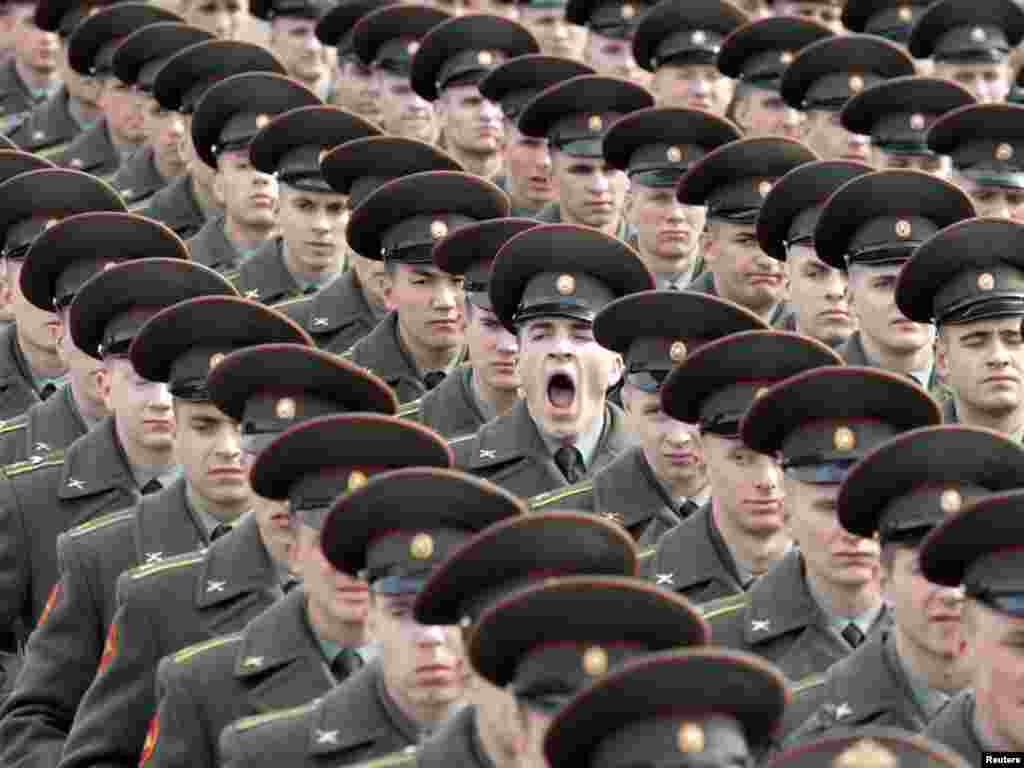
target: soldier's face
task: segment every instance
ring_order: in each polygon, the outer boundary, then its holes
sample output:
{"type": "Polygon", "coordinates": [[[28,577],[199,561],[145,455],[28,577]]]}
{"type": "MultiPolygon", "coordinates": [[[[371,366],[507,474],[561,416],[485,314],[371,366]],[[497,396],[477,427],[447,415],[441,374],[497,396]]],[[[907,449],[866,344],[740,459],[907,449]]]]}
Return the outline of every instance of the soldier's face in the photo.
{"type": "Polygon", "coordinates": [[[40,75],[52,75],[57,73],[60,53],[58,35],[39,29],[34,22],[35,5],[18,3],[11,6],[4,19],[10,26],[10,34],[18,64],[40,75]]]}
{"type": "Polygon", "coordinates": [[[799,545],[805,561],[809,579],[822,590],[879,589],[879,545],[873,540],[852,535],[839,524],[836,501],[839,484],[806,484],[791,475],[786,475],[787,507],[790,514],[790,524],[794,540],[799,545]]]}
{"type": "Polygon", "coordinates": [[[622,400],[628,417],[631,433],[640,443],[645,457],[659,479],[664,484],[677,496],[694,495],[707,484],[707,468],[697,427],[674,419],[667,415],[662,408],[658,392],[645,392],[627,381],[622,390],[622,400]]]}
{"type": "Polygon", "coordinates": [[[25,262],[21,259],[2,258],[0,262],[2,273],[2,284],[5,297],[5,305],[9,308],[15,319],[19,342],[45,354],[55,354],[57,347],[57,340],[61,330],[61,321],[56,313],[41,309],[32,304],[25,298],[20,285],[20,274],[25,262]]]}
{"type": "Polygon", "coordinates": [[[399,327],[404,340],[415,349],[440,350],[450,350],[459,347],[464,341],[464,327],[462,278],[448,274],[431,265],[396,264],[392,273],[391,301],[397,310],[399,327]]]}
{"type": "Polygon", "coordinates": [[[964,620],[967,662],[972,669],[972,681],[975,699],[975,722],[981,725],[983,739],[998,749],[1013,750],[1024,750],[1024,639],[1024,619],[997,612],[976,601],[971,601],[966,608],[964,620]]]}
{"type": "Polygon", "coordinates": [[[269,229],[276,226],[279,194],[279,185],[275,177],[257,170],[250,161],[247,150],[221,152],[217,159],[218,168],[214,180],[214,192],[217,199],[223,206],[229,226],[248,229],[259,228],[269,229]]]}
{"type": "Polygon", "coordinates": [[[68,377],[75,387],[75,395],[78,407],[93,416],[104,416],[108,414],[103,397],[103,380],[107,373],[104,363],[86,354],[75,345],[70,331],[69,306],[63,309],[60,314],[61,322],[58,331],[57,351],[61,360],[68,368],[68,377]]]}
{"type": "Polygon", "coordinates": [[[702,437],[716,518],[720,526],[742,535],[768,539],[783,533],[787,519],[787,510],[780,463],[776,457],[758,453],[745,446],[738,438],[728,438],[705,432],[702,437]]]}
{"type": "Polygon", "coordinates": [[[248,13],[249,0],[182,0],[182,14],[188,24],[200,28],[221,39],[238,39],[242,23],[248,13]]]}
{"type": "Polygon", "coordinates": [[[117,141],[130,144],[140,144],[146,140],[146,124],[144,110],[144,99],[141,93],[113,77],[103,77],[100,93],[100,103],[111,135],[117,141]]]}
{"type": "Polygon", "coordinates": [[[551,153],[546,140],[527,137],[520,133],[513,122],[506,120],[505,125],[507,140],[504,156],[507,174],[508,192],[515,206],[538,209],[556,198],[556,191],[553,177],[551,153]]]}
{"type": "Polygon", "coordinates": [[[877,148],[874,152],[878,160],[878,166],[880,170],[894,169],[899,170],[915,170],[930,174],[942,179],[949,179],[951,172],[951,159],[947,156],[893,154],[877,148]]]}
{"type": "Polygon", "coordinates": [[[434,143],[438,136],[438,127],[433,105],[422,98],[413,91],[407,77],[392,74],[378,69],[376,75],[379,90],[382,127],[396,136],[434,143]]]}
{"type": "Polygon", "coordinates": [[[446,142],[455,149],[473,156],[490,156],[501,152],[504,145],[504,122],[500,107],[482,97],[476,85],[451,86],[442,93],[436,107],[439,125],[444,132],[446,142]]]}
{"type": "Polygon", "coordinates": [[[836,346],[850,337],[856,327],[849,305],[848,296],[848,281],[846,273],[828,265],[818,259],[812,246],[796,245],[789,248],[786,263],[789,281],[790,300],[795,312],[798,331],[817,339],[831,346],[836,346]]]}
{"type": "Polygon", "coordinates": [[[782,265],[762,252],[755,235],[753,224],[735,223],[716,219],[708,222],[704,243],[704,258],[714,275],[716,288],[721,296],[737,303],[759,314],[764,314],[785,298],[786,288],[782,265]]]}
{"type": "Polygon", "coordinates": [[[1024,405],[1024,345],[1021,338],[1019,317],[1009,317],[944,326],[938,336],[936,347],[936,369],[956,395],[958,403],[965,414],[982,413],[988,418],[1001,419],[1014,414],[1024,405]]]}
{"type": "Polygon", "coordinates": [[[328,62],[324,47],[315,34],[316,21],[312,19],[288,16],[274,18],[270,26],[270,47],[280,59],[291,76],[303,82],[316,82],[328,74],[328,62]]]}
{"type": "Polygon", "coordinates": [[[830,28],[836,34],[845,34],[845,29],[842,24],[842,6],[838,4],[832,4],[813,2],[809,2],[805,0],[790,0],[775,4],[776,14],[780,16],[788,16],[804,18],[819,22],[830,28]]]}
{"type": "Polygon", "coordinates": [[[895,302],[895,287],[901,264],[877,266],[853,265],[850,270],[850,304],[862,335],[874,345],[897,353],[910,354],[932,343],[932,329],[930,325],[910,321],[898,309],[895,302]]]}
{"type": "Polygon", "coordinates": [[[594,227],[614,236],[620,223],[625,199],[627,180],[623,172],[608,165],[603,159],[580,157],[557,151],[552,154],[563,222],[594,227]]]}
{"type": "MultiPolygon", "coordinates": [[[[883,593],[892,609],[897,630],[914,650],[951,666],[956,659],[960,638],[960,621],[963,604],[962,590],[936,585],[924,578],[921,571],[918,548],[889,545],[893,547],[891,560],[882,568],[883,593]]],[[[957,686],[955,680],[950,680],[949,690],[957,686]]]]}
{"type": "Polygon", "coordinates": [[[978,217],[988,216],[1008,219],[1024,223],[1024,189],[1009,187],[1001,187],[979,184],[972,179],[954,171],[951,179],[970,197],[978,217]]]}
{"type": "Polygon", "coordinates": [[[139,376],[126,356],[112,356],[105,360],[109,373],[105,378],[107,389],[104,394],[107,407],[115,416],[119,436],[123,442],[130,442],[138,449],[145,451],[170,451],[173,446],[175,422],[171,398],[166,384],[149,381],[139,376]]]}
{"type": "Polygon", "coordinates": [[[524,4],[520,9],[519,21],[534,35],[544,54],[582,61],[586,36],[586,28],[565,21],[565,11],[563,7],[547,8],[533,7],[524,4]]]}
{"type": "Polygon", "coordinates": [[[706,210],[703,206],[687,206],[676,201],[675,188],[648,187],[640,184],[634,184],[628,197],[626,207],[627,219],[637,231],[640,256],[648,268],[656,274],[677,273],[687,271],[698,254],[701,234],[705,226],[706,210]]]}
{"type": "Polygon", "coordinates": [[[872,148],[868,137],[851,133],[842,126],[839,120],[839,111],[810,110],[806,113],[807,127],[804,140],[819,156],[823,160],[849,160],[866,163],[872,163],[872,148]]]}
{"type": "Polygon", "coordinates": [[[383,313],[393,309],[391,298],[392,283],[391,276],[382,262],[366,259],[349,249],[347,256],[349,267],[355,272],[368,303],[378,312],[383,313]]]}
{"type": "Polygon", "coordinates": [[[803,113],[786,105],[778,92],[751,86],[745,86],[737,93],[733,113],[736,123],[743,128],[744,138],[750,138],[762,136],[782,136],[802,140],[807,130],[806,117],[803,113]]]}
{"type": "Polygon", "coordinates": [[[466,320],[466,340],[470,358],[473,362],[473,372],[485,389],[501,391],[513,391],[520,386],[520,378],[518,368],[518,341],[515,335],[506,330],[493,312],[476,305],[472,305],[467,301],[466,320]]]}
{"type": "Polygon", "coordinates": [[[249,463],[241,449],[239,425],[220,411],[211,403],[192,402],[176,399],[174,412],[175,434],[175,454],[192,489],[203,499],[224,509],[235,509],[240,515],[250,507],[252,493],[249,484],[249,463]]]}
{"type": "Polygon", "coordinates": [[[952,80],[964,86],[982,103],[995,103],[1004,101],[1009,91],[1011,82],[1010,67],[1006,62],[992,63],[978,63],[933,61],[933,76],[952,80]]]}
{"type": "Polygon", "coordinates": [[[571,442],[593,427],[604,414],[606,390],[620,379],[622,366],[619,356],[599,345],[594,337],[591,323],[557,317],[542,317],[527,322],[519,330],[520,356],[520,372],[528,408],[536,425],[550,438],[571,442]]]}
{"type": "Polygon", "coordinates": [[[712,64],[676,64],[668,63],[661,66],[656,70],[649,86],[660,107],[670,107],[700,109],[724,116],[733,94],[734,82],[723,74],[712,64]]]}
{"type": "Polygon", "coordinates": [[[389,694],[407,712],[429,713],[439,720],[444,718],[453,706],[458,705],[464,694],[468,671],[465,660],[461,635],[457,626],[429,626],[418,623],[413,616],[414,595],[386,595],[373,592],[369,616],[370,635],[377,641],[384,680],[389,694]]]}
{"type": "Polygon", "coordinates": [[[285,259],[292,270],[313,277],[341,272],[346,246],[344,236],[348,213],[346,197],[334,192],[316,192],[299,189],[285,184],[281,186],[281,202],[279,220],[280,232],[284,241],[285,259]]]}
{"type": "Polygon", "coordinates": [[[181,146],[184,135],[184,119],[179,113],[163,109],[153,96],[144,96],[145,131],[148,143],[153,148],[155,161],[162,174],[168,174],[168,178],[180,175],[185,172],[185,160],[181,153],[181,146]]]}
{"type": "Polygon", "coordinates": [[[318,630],[337,641],[355,634],[362,635],[369,610],[369,591],[365,581],[337,570],[327,559],[320,545],[320,532],[315,528],[299,523],[297,527],[296,546],[293,561],[295,571],[302,579],[311,621],[318,630]]]}
{"type": "Polygon", "coordinates": [[[96,78],[88,77],[78,74],[70,65],[68,61],[68,48],[67,41],[62,41],[60,48],[59,65],[59,76],[70,94],[79,100],[88,107],[97,107],[100,95],[100,83],[96,78]]]}
{"type": "Polygon", "coordinates": [[[607,36],[591,30],[587,38],[585,61],[599,74],[627,79],[645,86],[650,82],[651,74],[640,68],[633,57],[631,40],[607,36]]]}
{"type": "Polygon", "coordinates": [[[382,119],[380,101],[379,80],[373,76],[373,70],[352,57],[348,57],[339,62],[339,75],[335,82],[334,101],[337,105],[379,124],[382,119]]]}

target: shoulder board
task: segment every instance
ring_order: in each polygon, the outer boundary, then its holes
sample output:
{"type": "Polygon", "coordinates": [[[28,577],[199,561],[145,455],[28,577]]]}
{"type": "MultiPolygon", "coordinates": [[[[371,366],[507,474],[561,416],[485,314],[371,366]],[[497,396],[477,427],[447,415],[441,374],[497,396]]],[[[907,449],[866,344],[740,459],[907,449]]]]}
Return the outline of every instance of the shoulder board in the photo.
{"type": "Polygon", "coordinates": [[[405,417],[419,413],[422,398],[418,398],[418,399],[410,401],[404,404],[400,405],[397,414],[398,417],[405,417]]]}
{"type": "Polygon", "coordinates": [[[303,705],[254,716],[243,718],[235,722],[233,726],[236,731],[242,732],[261,725],[282,720],[298,718],[315,709],[319,705],[320,697],[303,705]]]}
{"type": "Polygon", "coordinates": [[[791,694],[796,695],[821,686],[828,680],[827,675],[814,675],[807,678],[797,681],[790,686],[790,690],[791,694]]]}
{"type": "Polygon", "coordinates": [[[734,613],[744,608],[749,603],[749,595],[745,593],[741,593],[709,602],[705,604],[698,606],[698,610],[705,620],[710,620],[722,616],[734,613]]]}
{"type": "Polygon", "coordinates": [[[305,295],[301,295],[281,302],[275,305],[275,308],[280,308],[300,304],[305,301],[308,301],[312,297],[305,295]]]}
{"type": "Polygon", "coordinates": [[[28,422],[26,417],[23,414],[16,417],[4,421],[0,421],[0,435],[9,433],[26,428],[28,422]]]}
{"type": "Polygon", "coordinates": [[[85,534],[108,527],[115,523],[125,520],[129,520],[135,517],[134,511],[130,510],[122,510],[104,515],[72,528],[67,533],[70,538],[76,538],[85,534]]]}
{"type": "Polygon", "coordinates": [[[657,547],[648,547],[638,553],[638,560],[643,561],[648,559],[654,556],[657,550],[657,547]]]}
{"type": "Polygon", "coordinates": [[[222,636],[186,647],[173,654],[173,660],[175,664],[180,664],[213,648],[219,647],[239,640],[243,637],[243,633],[237,633],[229,635],[222,636]]]}
{"type": "Polygon", "coordinates": [[[40,468],[54,466],[61,466],[64,462],[64,450],[58,450],[45,454],[37,455],[30,458],[7,466],[3,468],[3,472],[9,477],[20,475],[40,468]]]}
{"type": "Polygon", "coordinates": [[[459,444],[464,443],[476,437],[477,433],[473,432],[454,437],[448,439],[447,442],[449,446],[453,446],[459,444]]]}
{"type": "Polygon", "coordinates": [[[389,754],[353,767],[354,768],[397,768],[400,766],[415,765],[417,760],[417,754],[418,750],[416,746],[411,746],[401,751],[389,754]]]}
{"type": "Polygon", "coordinates": [[[342,359],[351,360],[352,356],[352,348],[350,348],[339,355],[342,359]]]}
{"type": "Polygon", "coordinates": [[[593,489],[593,482],[586,480],[570,486],[538,494],[528,499],[528,506],[530,510],[536,510],[553,503],[589,492],[593,489]]]}
{"type": "Polygon", "coordinates": [[[60,153],[70,145],[71,141],[65,141],[45,147],[41,149],[34,150],[32,154],[48,159],[60,153]]]}
{"type": "Polygon", "coordinates": [[[128,572],[133,580],[141,579],[162,572],[184,568],[193,565],[202,561],[205,556],[204,552],[192,552],[156,563],[140,565],[128,572]]]}

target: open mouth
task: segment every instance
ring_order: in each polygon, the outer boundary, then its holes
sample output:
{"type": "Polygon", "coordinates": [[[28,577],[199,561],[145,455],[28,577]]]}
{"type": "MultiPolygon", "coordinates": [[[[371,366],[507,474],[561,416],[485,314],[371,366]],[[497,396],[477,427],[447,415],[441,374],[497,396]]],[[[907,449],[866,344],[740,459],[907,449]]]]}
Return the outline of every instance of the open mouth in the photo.
{"type": "Polygon", "coordinates": [[[566,410],[572,407],[576,396],[576,384],[572,377],[568,374],[563,372],[552,374],[549,379],[547,389],[547,395],[549,403],[555,408],[561,410],[566,410]]]}

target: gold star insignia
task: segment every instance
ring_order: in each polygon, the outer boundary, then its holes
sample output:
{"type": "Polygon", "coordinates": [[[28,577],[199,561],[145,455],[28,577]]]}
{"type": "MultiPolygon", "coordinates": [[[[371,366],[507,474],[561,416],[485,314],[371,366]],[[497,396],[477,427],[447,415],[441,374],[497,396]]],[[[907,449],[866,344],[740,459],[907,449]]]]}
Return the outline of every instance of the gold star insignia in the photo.
{"type": "Polygon", "coordinates": [[[925,117],[921,114],[912,114],[909,121],[911,129],[918,131],[923,130],[925,126],[925,117]]]}
{"type": "Polygon", "coordinates": [[[758,191],[759,195],[763,198],[767,196],[770,192],[772,188],[772,183],[766,180],[762,180],[758,185],[758,191]]]}
{"type": "Polygon", "coordinates": [[[957,512],[961,509],[963,502],[962,495],[955,489],[950,488],[944,491],[940,497],[940,507],[943,512],[947,514],[952,514],[957,512]]]}
{"type": "Polygon", "coordinates": [[[261,129],[268,125],[270,121],[269,115],[265,114],[258,114],[255,120],[255,123],[257,128],[261,129]]]}
{"type": "Polygon", "coordinates": [[[787,65],[791,64],[794,59],[794,54],[790,51],[783,51],[780,55],[780,63],[787,65]]]}
{"type": "Polygon", "coordinates": [[[478,63],[482,66],[491,66],[494,62],[494,55],[489,51],[484,50],[479,52],[477,58],[478,63]]]}
{"type": "Polygon", "coordinates": [[[995,154],[995,158],[1001,161],[1005,161],[1011,159],[1014,154],[1014,149],[1009,143],[1001,143],[996,147],[995,154]]]}
{"type": "Polygon", "coordinates": [[[849,428],[844,426],[836,429],[833,436],[833,442],[834,448],[838,451],[850,451],[856,446],[856,434],[849,428]]]}
{"type": "Polygon", "coordinates": [[[445,222],[441,220],[436,220],[431,223],[430,230],[431,236],[435,239],[440,239],[445,237],[448,233],[449,229],[445,222]]]}
{"type": "Polygon", "coordinates": [[[408,44],[406,48],[407,52],[410,56],[415,54],[418,50],[420,46],[418,42],[414,41],[408,44]]]}
{"type": "Polygon", "coordinates": [[[601,116],[596,114],[591,116],[588,121],[588,125],[589,129],[593,132],[598,132],[602,130],[604,125],[603,120],[601,116]]]}
{"type": "Polygon", "coordinates": [[[426,560],[434,553],[434,540],[429,534],[423,533],[419,533],[411,539],[410,548],[410,555],[417,560],[426,560]]]}
{"type": "Polygon", "coordinates": [[[296,401],[291,398],[280,398],[275,405],[275,414],[279,419],[288,420],[293,419],[296,414],[296,401]]]}
{"type": "Polygon", "coordinates": [[[575,292],[576,282],[572,275],[567,274],[563,274],[556,280],[556,289],[560,295],[570,295],[575,292]]]}
{"type": "Polygon", "coordinates": [[[980,27],[974,27],[971,32],[971,39],[976,42],[984,42],[987,37],[985,30],[980,27]]]}
{"type": "Polygon", "coordinates": [[[687,352],[687,347],[683,341],[677,341],[672,343],[670,350],[670,358],[672,362],[679,364],[685,359],[687,352]]]}
{"type": "Polygon", "coordinates": [[[682,152],[680,148],[676,146],[672,146],[667,149],[666,156],[670,162],[677,163],[682,160],[682,152]]]}
{"type": "Polygon", "coordinates": [[[852,75],[849,79],[848,83],[850,90],[856,93],[864,89],[864,80],[862,76],[858,75],[852,75]]]}
{"type": "Polygon", "coordinates": [[[347,490],[352,491],[366,485],[368,479],[365,473],[358,470],[353,470],[349,475],[347,482],[347,490]]]}
{"type": "Polygon", "coordinates": [[[898,237],[905,239],[909,237],[912,233],[912,227],[909,221],[905,220],[898,220],[895,225],[895,232],[898,237]]]}
{"type": "Polygon", "coordinates": [[[608,656],[606,650],[599,646],[592,646],[585,651],[582,658],[582,665],[585,672],[592,677],[603,675],[608,671],[608,656]]]}
{"type": "Polygon", "coordinates": [[[985,272],[978,276],[977,285],[980,290],[989,291],[993,289],[995,285],[995,280],[993,274],[985,272]]]}
{"type": "Polygon", "coordinates": [[[685,754],[691,754],[701,752],[705,749],[705,737],[703,729],[699,724],[692,722],[683,722],[680,726],[677,733],[677,744],[680,751],[685,754]]]}
{"type": "Polygon", "coordinates": [[[912,19],[912,12],[910,7],[906,6],[901,6],[898,10],[898,16],[901,21],[906,22],[910,22],[912,19]]]}
{"type": "Polygon", "coordinates": [[[209,368],[211,371],[217,367],[221,363],[226,356],[222,353],[217,352],[210,356],[209,363],[209,368]]]}
{"type": "Polygon", "coordinates": [[[691,36],[691,40],[694,45],[704,45],[707,41],[707,33],[702,30],[695,30],[691,36]]]}

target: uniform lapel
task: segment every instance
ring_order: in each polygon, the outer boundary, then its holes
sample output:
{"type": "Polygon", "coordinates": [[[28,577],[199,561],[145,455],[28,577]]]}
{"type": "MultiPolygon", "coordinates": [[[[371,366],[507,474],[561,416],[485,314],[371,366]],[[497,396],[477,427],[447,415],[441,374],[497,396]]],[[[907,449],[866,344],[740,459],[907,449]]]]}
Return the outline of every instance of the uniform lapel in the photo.
{"type": "Polygon", "coordinates": [[[268,304],[280,302],[289,296],[301,293],[300,288],[285,266],[281,249],[282,240],[278,237],[267,241],[241,266],[238,288],[241,294],[246,298],[268,304]]]}
{"type": "Polygon", "coordinates": [[[206,536],[189,508],[186,497],[186,484],[184,478],[179,478],[167,488],[158,493],[142,497],[136,512],[136,540],[139,562],[143,564],[158,562],[168,557],[193,550],[205,544],[206,536]]]}
{"type": "Polygon", "coordinates": [[[316,337],[326,337],[320,346],[336,353],[347,351],[357,335],[361,337],[373,329],[377,321],[367,302],[355,271],[350,269],[311,298],[306,323],[306,330],[316,337]],[[336,336],[346,339],[342,344],[334,344],[336,336]]]}
{"type": "Polygon", "coordinates": [[[0,332],[0,383],[0,418],[9,418],[22,413],[40,399],[26,377],[27,372],[22,370],[15,348],[16,340],[15,326],[13,323],[0,332]]]}
{"type": "Polygon", "coordinates": [[[130,497],[136,501],[140,498],[135,481],[127,464],[117,440],[113,417],[108,417],[95,428],[69,446],[66,452],[57,494],[59,499],[66,502],[96,500],[77,508],[71,524],[76,525],[86,521],[109,505],[110,495],[115,494],[114,498],[130,497]]]}
{"type": "Polygon", "coordinates": [[[367,750],[378,744],[395,741],[385,710],[379,698],[378,691],[380,673],[379,660],[366,666],[343,685],[336,688],[324,698],[321,706],[316,711],[309,736],[309,753],[316,756],[324,756],[359,749],[367,750]]]}
{"type": "Polygon", "coordinates": [[[234,674],[248,689],[248,698],[253,712],[260,713],[290,707],[311,697],[322,695],[333,684],[326,671],[323,658],[305,618],[305,594],[301,588],[297,588],[252,621],[246,628],[236,656],[234,674]]]}

